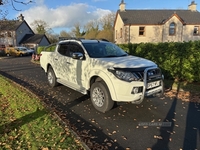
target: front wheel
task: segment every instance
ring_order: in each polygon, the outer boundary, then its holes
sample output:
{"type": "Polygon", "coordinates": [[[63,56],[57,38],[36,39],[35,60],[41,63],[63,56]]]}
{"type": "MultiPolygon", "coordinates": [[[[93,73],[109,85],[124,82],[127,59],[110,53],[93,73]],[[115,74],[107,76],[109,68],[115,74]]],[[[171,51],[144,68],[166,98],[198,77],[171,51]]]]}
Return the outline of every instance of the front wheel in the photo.
{"type": "Polygon", "coordinates": [[[94,83],[93,83],[91,87],[90,96],[92,103],[96,110],[97,110],[104,113],[107,111],[108,111],[113,108],[114,104],[114,102],[111,98],[110,93],[105,83],[103,82],[96,82],[94,83]]]}
{"type": "Polygon", "coordinates": [[[58,83],[57,83],[55,74],[52,68],[50,67],[47,72],[47,76],[48,82],[51,87],[54,87],[58,85],[58,83]]]}

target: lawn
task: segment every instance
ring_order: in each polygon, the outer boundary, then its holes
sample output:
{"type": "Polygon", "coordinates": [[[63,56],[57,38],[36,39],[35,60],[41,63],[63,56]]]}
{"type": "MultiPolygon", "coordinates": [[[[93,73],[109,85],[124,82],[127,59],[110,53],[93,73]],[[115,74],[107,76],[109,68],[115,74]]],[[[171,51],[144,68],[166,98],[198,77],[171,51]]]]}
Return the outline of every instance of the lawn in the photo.
{"type": "Polygon", "coordinates": [[[27,91],[23,88],[0,75],[0,136],[0,149],[44,149],[46,150],[51,149],[60,150],[58,149],[81,150],[85,148],[81,144],[80,140],[78,140],[76,136],[73,136],[72,132],[68,128],[63,126],[50,111],[49,112],[35,95],[27,91]]]}

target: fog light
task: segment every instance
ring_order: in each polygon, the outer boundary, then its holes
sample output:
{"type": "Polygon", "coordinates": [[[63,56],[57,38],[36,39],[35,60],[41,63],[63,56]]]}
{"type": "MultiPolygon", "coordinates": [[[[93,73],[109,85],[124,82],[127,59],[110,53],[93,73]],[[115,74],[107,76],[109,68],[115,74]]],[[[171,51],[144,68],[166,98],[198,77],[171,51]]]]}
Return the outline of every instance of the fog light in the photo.
{"type": "Polygon", "coordinates": [[[133,87],[131,94],[134,94],[141,93],[143,89],[143,87],[133,87]]]}
{"type": "Polygon", "coordinates": [[[132,94],[137,94],[139,91],[139,87],[134,87],[132,91],[132,94]]]}

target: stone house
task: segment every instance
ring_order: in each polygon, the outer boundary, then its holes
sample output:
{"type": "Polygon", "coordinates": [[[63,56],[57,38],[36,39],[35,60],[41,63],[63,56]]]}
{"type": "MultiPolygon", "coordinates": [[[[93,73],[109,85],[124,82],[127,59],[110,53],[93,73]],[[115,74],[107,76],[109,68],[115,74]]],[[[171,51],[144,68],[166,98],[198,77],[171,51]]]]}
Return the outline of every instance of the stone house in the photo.
{"type": "Polygon", "coordinates": [[[125,9],[125,4],[124,0],[119,4],[119,9],[116,14],[114,25],[114,39],[117,44],[128,43],[132,43],[151,42],[155,43],[162,42],[176,42],[191,41],[200,40],[200,13],[196,9],[197,4],[193,0],[186,10],[182,9],[173,10],[169,9],[157,10],[147,10],[149,9],[141,10],[129,10],[125,9]]]}

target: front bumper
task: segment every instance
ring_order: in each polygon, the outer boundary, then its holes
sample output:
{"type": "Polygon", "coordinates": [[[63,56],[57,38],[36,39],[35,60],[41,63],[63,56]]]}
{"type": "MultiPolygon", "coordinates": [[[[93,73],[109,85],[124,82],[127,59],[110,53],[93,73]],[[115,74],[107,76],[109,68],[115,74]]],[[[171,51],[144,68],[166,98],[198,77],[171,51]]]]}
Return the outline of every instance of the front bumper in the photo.
{"type": "MultiPolygon", "coordinates": [[[[116,96],[115,95],[116,99],[112,99],[115,101],[122,102],[131,102],[137,104],[141,103],[144,99],[145,97],[154,96],[158,96],[163,94],[163,77],[160,75],[158,78],[154,79],[149,79],[148,74],[147,76],[148,71],[154,69],[158,69],[156,68],[149,68],[144,71],[144,77],[143,81],[138,81],[128,82],[120,80],[116,78],[114,80],[113,85],[116,96]],[[152,82],[157,82],[158,80],[160,84],[155,86],[156,87],[149,88],[148,84],[152,82]],[[133,91],[134,88],[138,88],[139,89],[138,93],[136,92],[135,94],[133,91]]],[[[112,96],[112,93],[111,94],[112,96]]]]}

